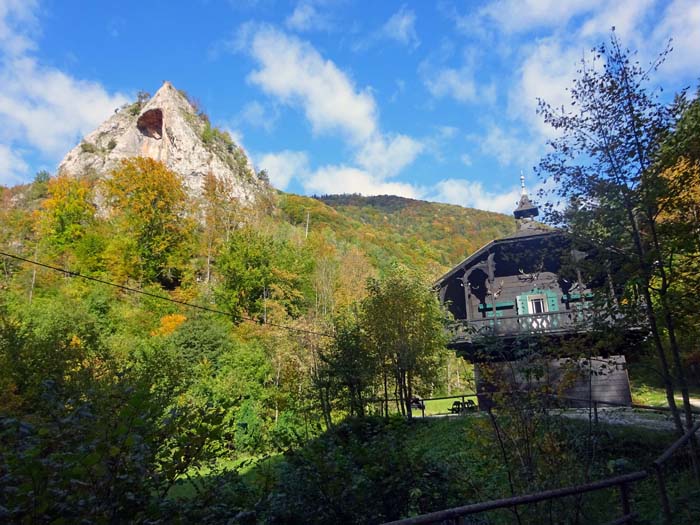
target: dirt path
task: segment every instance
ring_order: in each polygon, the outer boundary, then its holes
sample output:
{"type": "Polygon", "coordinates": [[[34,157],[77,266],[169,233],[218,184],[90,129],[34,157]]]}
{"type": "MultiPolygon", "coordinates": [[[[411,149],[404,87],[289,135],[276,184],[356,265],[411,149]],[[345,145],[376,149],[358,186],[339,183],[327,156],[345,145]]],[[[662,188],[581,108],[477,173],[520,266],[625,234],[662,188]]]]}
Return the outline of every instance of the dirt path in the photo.
{"type": "MultiPolygon", "coordinates": [[[[693,407],[697,408],[700,408],[700,398],[692,397],[690,397],[690,403],[693,407]]],[[[682,397],[678,397],[674,398],[678,401],[682,402],[683,401],[682,397]]]]}
{"type": "MultiPolygon", "coordinates": [[[[598,418],[600,422],[617,425],[642,427],[654,430],[675,430],[674,424],[669,415],[664,413],[645,410],[636,409],[628,407],[606,407],[598,409],[598,418]]],[[[589,420],[589,411],[586,407],[582,409],[569,409],[558,411],[562,417],[589,420]]]]}

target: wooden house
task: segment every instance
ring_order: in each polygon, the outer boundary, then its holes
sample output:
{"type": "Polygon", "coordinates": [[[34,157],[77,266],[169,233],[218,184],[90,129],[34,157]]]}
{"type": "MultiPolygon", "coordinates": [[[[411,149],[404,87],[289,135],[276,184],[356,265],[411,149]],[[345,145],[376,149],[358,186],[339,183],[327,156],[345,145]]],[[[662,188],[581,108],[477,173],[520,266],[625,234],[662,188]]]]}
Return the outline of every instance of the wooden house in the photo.
{"type": "MultiPolygon", "coordinates": [[[[529,199],[521,176],[522,194],[514,214],[518,228],[512,235],[492,241],[469,256],[436,281],[435,288],[455,319],[450,345],[459,355],[475,363],[492,362],[514,363],[533,351],[545,346],[551,350],[555,370],[561,367],[556,350],[565,341],[590,332],[595,290],[608,285],[604,271],[593,275],[584,271],[589,253],[576,247],[565,233],[544,226],[534,221],[539,209],[529,199]]],[[[614,364],[607,367],[610,376],[596,387],[595,398],[624,403],[631,403],[627,373],[624,367],[624,356],[616,355],[620,348],[609,348],[602,357],[614,364]]],[[[596,367],[589,361],[588,369],[596,367]]]]}

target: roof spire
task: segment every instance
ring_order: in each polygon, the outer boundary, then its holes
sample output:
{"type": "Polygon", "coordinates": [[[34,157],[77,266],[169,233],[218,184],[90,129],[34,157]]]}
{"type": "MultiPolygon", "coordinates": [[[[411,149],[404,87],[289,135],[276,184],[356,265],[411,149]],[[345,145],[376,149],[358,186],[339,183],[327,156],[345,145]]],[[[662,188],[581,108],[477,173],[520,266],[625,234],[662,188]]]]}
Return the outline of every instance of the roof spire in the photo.
{"type": "Polygon", "coordinates": [[[521,170],[520,180],[521,182],[521,196],[517,207],[514,211],[514,215],[516,219],[528,219],[530,220],[539,214],[538,208],[529,199],[525,186],[525,178],[521,170]]]}

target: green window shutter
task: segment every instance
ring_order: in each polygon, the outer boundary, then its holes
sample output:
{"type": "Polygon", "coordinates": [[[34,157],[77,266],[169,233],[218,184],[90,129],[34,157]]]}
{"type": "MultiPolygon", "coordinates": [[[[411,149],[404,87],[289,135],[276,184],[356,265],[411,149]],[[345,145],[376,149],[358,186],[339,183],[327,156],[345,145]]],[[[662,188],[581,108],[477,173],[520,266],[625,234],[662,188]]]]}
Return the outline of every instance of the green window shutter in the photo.
{"type": "Polygon", "coordinates": [[[558,301],[558,297],[555,291],[547,290],[545,293],[547,299],[548,307],[548,312],[556,312],[559,310],[558,301]]]}
{"type": "Polygon", "coordinates": [[[527,293],[516,297],[516,303],[518,312],[518,315],[523,315],[528,314],[528,308],[527,293]]]}

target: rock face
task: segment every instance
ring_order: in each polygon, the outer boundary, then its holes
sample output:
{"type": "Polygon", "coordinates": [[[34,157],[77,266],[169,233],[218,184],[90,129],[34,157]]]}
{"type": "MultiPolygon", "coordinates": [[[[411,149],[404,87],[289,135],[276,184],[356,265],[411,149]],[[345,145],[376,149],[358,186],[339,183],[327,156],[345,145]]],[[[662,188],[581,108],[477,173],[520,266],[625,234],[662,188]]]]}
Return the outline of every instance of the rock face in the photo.
{"type": "Polygon", "coordinates": [[[149,157],[162,162],[181,176],[190,192],[195,195],[201,192],[205,174],[210,173],[223,180],[228,182],[234,196],[245,202],[255,201],[256,195],[268,188],[266,182],[258,180],[247,157],[241,148],[234,144],[228,134],[211,127],[206,117],[200,116],[184,95],[174,88],[171,83],[165,82],[153,97],[145,103],[141,101],[119,108],[114,114],[67,154],[60,164],[58,171],[75,176],[107,176],[111,170],[118,166],[120,159],[138,156],[149,157]]]}

